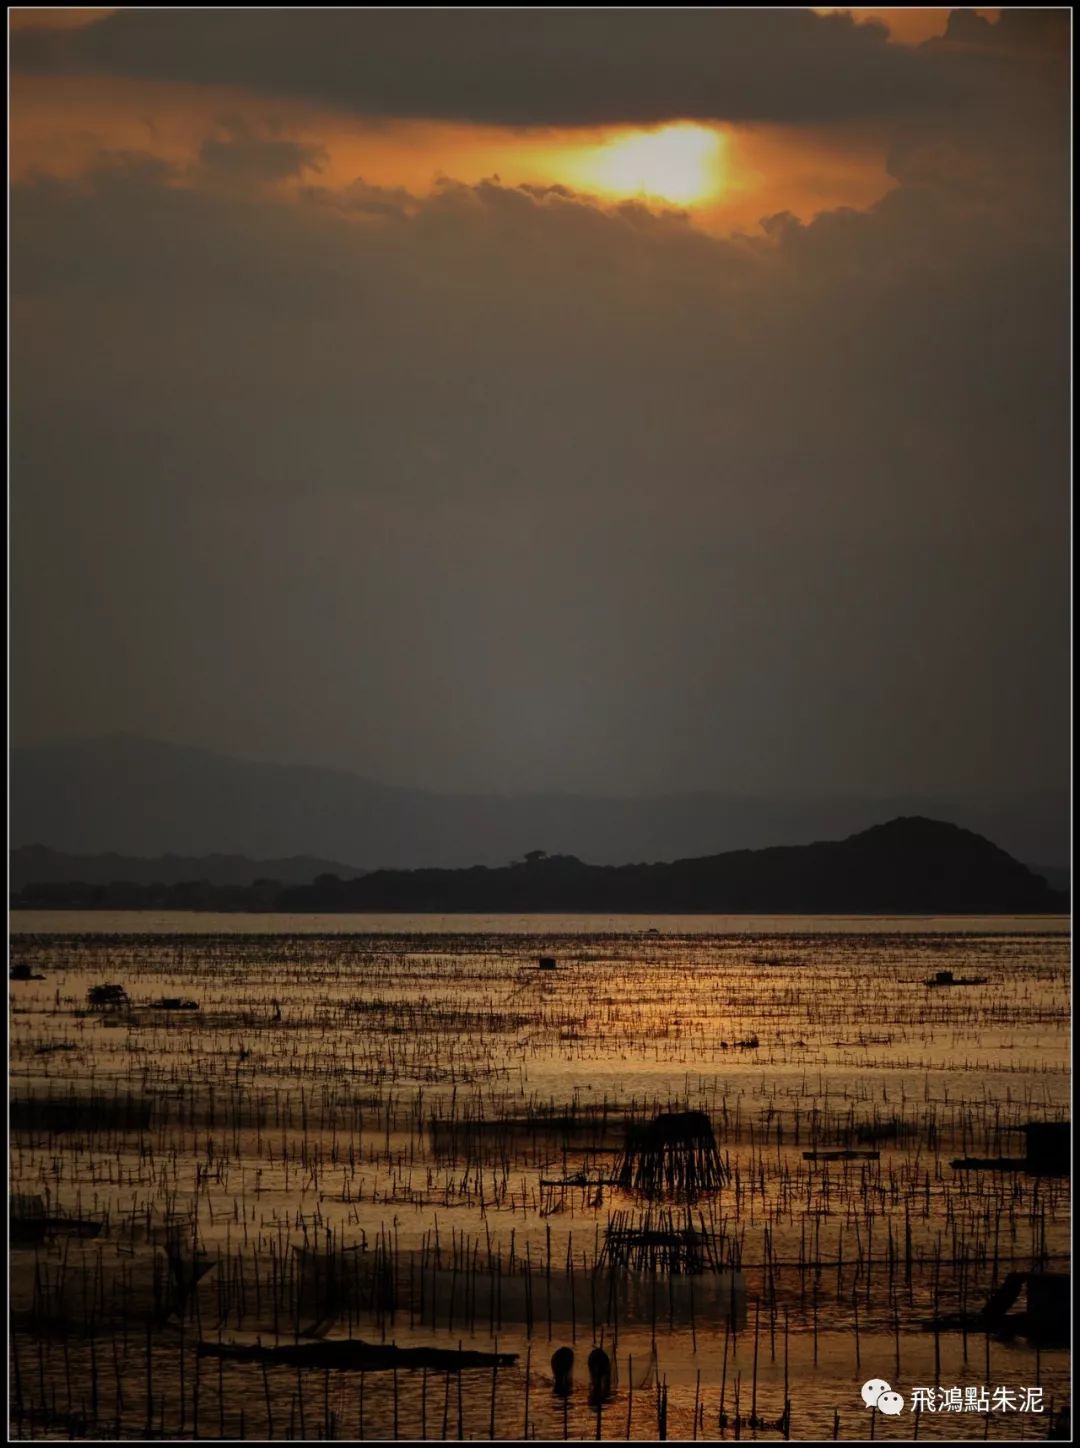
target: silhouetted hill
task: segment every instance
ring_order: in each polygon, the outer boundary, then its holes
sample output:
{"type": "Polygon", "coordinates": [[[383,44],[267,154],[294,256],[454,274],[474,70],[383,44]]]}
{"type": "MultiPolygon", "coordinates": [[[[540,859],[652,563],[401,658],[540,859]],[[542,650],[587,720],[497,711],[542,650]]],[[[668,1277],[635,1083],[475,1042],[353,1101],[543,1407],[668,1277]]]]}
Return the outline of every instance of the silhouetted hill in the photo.
{"type": "Polygon", "coordinates": [[[958,818],[1023,859],[1065,862],[1069,855],[1069,807],[1066,795],[839,798],[802,799],[703,793],[632,799],[565,795],[452,795],[384,786],[345,771],[244,761],[207,751],[126,736],[12,750],[10,836],[13,847],[40,843],[78,856],[109,851],[128,856],[239,854],[255,859],[308,855],[354,862],[361,867],[500,865],[534,848],[571,850],[600,864],[713,855],[720,851],[838,839],[898,815],[958,818]]]}
{"type": "Polygon", "coordinates": [[[573,856],[532,851],[527,859],[501,868],[382,870],[352,880],[325,873],[309,884],[289,887],[268,879],[249,887],[195,881],[149,884],[31,883],[12,902],[18,908],[68,908],[419,912],[806,913],[1046,913],[1067,910],[1067,897],[984,838],[954,825],[921,818],[899,818],[840,841],[742,851],[659,864],[592,866],[573,856]]]}
{"type": "Polygon", "coordinates": [[[11,889],[20,890],[30,883],[49,884],[78,881],[94,886],[120,882],[142,885],[170,885],[199,880],[215,886],[249,886],[260,880],[273,880],[283,885],[311,883],[318,875],[329,874],[351,879],[364,872],[334,861],[305,856],[295,856],[279,859],[253,860],[241,855],[212,854],[193,858],[169,854],[152,859],[115,854],[73,855],[39,845],[13,848],[10,859],[11,889]]]}
{"type": "Polygon", "coordinates": [[[988,840],[954,825],[922,818],[899,818],[839,841],[734,852],[664,864],[593,866],[567,855],[537,858],[496,869],[378,871],[352,882],[326,880],[281,891],[280,908],[355,911],[510,912],[909,913],[1038,913],[1065,910],[1066,898],[988,840]]]}
{"type": "Polygon", "coordinates": [[[1033,863],[1030,867],[1035,874],[1045,879],[1052,889],[1068,892],[1071,886],[1071,870],[1069,866],[1045,866],[1033,863]]]}

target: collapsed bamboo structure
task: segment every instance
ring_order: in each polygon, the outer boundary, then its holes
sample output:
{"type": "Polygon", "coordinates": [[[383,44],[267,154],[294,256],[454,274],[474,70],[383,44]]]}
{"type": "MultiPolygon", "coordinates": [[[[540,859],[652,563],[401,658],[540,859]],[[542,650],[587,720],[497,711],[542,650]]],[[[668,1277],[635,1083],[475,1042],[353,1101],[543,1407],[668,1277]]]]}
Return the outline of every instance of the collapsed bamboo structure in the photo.
{"type": "Polygon", "coordinates": [[[715,1235],[706,1230],[703,1221],[695,1228],[688,1210],[683,1221],[677,1221],[671,1210],[649,1211],[640,1216],[627,1211],[613,1212],[605,1230],[601,1261],[603,1265],[624,1267],[637,1272],[656,1272],[684,1275],[720,1271],[723,1264],[718,1258],[715,1235]]]}
{"type": "Polygon", "coordinates": [[[623,1154],[614,1173],[614,1180],[622,1189],[638,1192],[650,1197],[675,1197],[693,1199],[702,1194],[716,1191],[726,1183],[727,1173],[719,1154],[711,1123],[707,1114],[700,1111],[662,1112],[643,1124],[630,1124],[623,1154]]]}

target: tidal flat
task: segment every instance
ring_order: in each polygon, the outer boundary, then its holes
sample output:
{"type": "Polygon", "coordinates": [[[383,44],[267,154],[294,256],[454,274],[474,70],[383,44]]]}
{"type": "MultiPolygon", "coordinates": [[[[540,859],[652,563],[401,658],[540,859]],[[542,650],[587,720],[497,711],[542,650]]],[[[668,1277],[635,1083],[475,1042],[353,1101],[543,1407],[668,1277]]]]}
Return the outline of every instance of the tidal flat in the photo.
{"type": "Polygon", "coordinates": [[[438,1439],[1042,1439],[1069,1395],[1069,1355],[1052,1296],[1069,1268],[1069,1179],[1025,1158],[1025,1126],[1069,1119],[1069,933],[1064,919],[619,920],[345,921],[248,917],[73,918],[62,914],[15,921],[10,1007],[10,1432],[19,1438],[438,1439]],[[905,1397],[960,1405],[889,1415],[865,1407],[860,1387],[881,1378],[905,1397]],[[550,1358],[563,1346],[575,1353],[568,1392],[557,1394],[550,1358]],[[586,1359],[598,1345],[610,1358],[610,1381],[591,1386],[586,1359]],[[1004,1316],[984,1309],[1011,1279],[1018,1291],[1004,1316]]]}

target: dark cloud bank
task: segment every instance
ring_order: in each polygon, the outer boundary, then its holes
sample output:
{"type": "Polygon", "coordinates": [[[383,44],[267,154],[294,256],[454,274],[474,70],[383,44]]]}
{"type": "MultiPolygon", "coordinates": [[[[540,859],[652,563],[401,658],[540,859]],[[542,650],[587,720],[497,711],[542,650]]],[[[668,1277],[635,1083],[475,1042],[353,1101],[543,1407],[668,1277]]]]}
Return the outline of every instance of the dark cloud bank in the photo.
{"type": "Polygon", "coordinates": [[[233,9],[124,10],[77,30],[24,29],[12,39],[15,66],[27,71],[87,72],[246,87],[274,95],[300,97],[360,114],[452,119],[515,126],[575,126],[617,122],[647,124],[672,119],[823,123],[882,116],[969,100],[979,86],[1013,79],[998,73],[998,53],[1006,48],[1066,49],[1067,12],[1011,10],[993,27],[970,12],[958,12],[950,35],[980,53],[943,65],[939,47],[912,49],[891,44],[882,24],[798,9],[552,10],[233,9]]]}

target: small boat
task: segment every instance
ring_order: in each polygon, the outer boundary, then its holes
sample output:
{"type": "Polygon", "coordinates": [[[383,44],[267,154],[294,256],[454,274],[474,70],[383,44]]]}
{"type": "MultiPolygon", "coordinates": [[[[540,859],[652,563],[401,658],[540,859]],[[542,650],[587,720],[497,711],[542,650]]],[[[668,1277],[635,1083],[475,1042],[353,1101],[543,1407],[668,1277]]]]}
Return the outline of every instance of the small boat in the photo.
{"type": "Polygon", "coordinates": [[[1069,1273],[1031,1272],[1010,1272],[992,1292],[984,1307],[977,1311],[942,1314],[922,1322],[923,1330],[936,1332],[956,1330],[987,1333],[1004,1340],[1023,1337],[1033,1342],[1050,1346],[1066,1345],[1069,1341],[1071,1321],[1071,1281],[1069,1273]],[[1027,1311],[1011,1312],[1025,1288],[1027,1311]]]}
{"type": "Polygon", "coordinates": [[[972,986],[982,985],[988,983],[988,977],[956,977],[951,970],[939,970],[934,976],[924,980],[923,984],[927,987],[972,986]]]}

